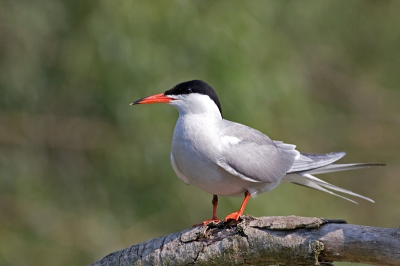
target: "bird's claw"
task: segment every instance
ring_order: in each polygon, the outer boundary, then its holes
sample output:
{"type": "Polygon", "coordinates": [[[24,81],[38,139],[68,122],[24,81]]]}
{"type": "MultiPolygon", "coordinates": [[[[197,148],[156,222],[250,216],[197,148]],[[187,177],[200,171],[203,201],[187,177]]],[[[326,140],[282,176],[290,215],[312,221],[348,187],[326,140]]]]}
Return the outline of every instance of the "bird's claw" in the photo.
{"type": "Polygon", "coordinates": [[[243,214],[239,212],[234,212],[230,214],[225,217],[224,221],[226,222],[230,220],[234,220],[238,221],[239,220],[241,215],[243,214]]]}
{"type": "Polygon", "coordinates": [[[211,223],[215,223],[215,224],[220,222],[221,220],[217,218],[215,220],[213,217],[213,219],[202,221],[204,222],[199,223],[194,225],[194,227],[201,226],[206,226],[211,223]]]}

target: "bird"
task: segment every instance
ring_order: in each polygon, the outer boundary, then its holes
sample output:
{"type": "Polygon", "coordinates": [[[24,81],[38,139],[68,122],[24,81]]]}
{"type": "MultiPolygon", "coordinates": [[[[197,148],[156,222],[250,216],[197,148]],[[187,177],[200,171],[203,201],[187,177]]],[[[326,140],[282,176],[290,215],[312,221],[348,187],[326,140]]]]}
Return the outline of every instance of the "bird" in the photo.
{"type": "Polygon", "coordinates": [[[245,125],[227,120],[222,117],[222,108],[218,97],[212,86],[201,80],[193,80],[180,83],[165,92],[142,98],[131,103],[131,105],[165,103],[174,106],[180,113],[174,129],[170,155],[171,164],[177,176],[186,184],[193,185],[213,195],[212,202],[213,207],[212,218],[203,222],[204,226],[210,222],[221,222],[217,215],[218,196],[245,197],[238,211],[233,212],[225,217],[224,221],[239,220],[243,213],[249,198],[270,191],[283,182],[287,182],[323,191],[356,203],[356,201],[335,193],[331,190],[358,197],[373,203],[372,199],[326,182],[313,175],[319,174],[378,166],[382,166],[386,164],[363,163],[333,164],[344,156],[346,152],[331,152],[326,154],[310,153],[302,153],[297,150],[295,145],[273,140],[261,132],[245,125]]]}

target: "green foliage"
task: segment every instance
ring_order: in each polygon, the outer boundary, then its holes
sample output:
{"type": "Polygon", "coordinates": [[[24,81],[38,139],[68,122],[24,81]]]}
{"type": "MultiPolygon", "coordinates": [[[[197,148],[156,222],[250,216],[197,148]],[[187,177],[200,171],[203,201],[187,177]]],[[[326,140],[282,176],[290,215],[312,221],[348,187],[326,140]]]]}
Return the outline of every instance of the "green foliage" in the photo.
{"type": "MultiPolygon", "coordinates": [[[[215,88],[220,98],[225,118],[257,128],[273,138],[297,144],[300,151],[311,152],[347,151],[348,155],[342,162],[385,162],[390,164],[386,169],[363,170],[324,176],[328,181],[375,199],[376,205],[362,202],[359,207],[332,196],[290,185],[284,185],[250,202],[245,212],[256,216],[271,215],[293,215],[342,218],[352,223],[392,227],[398,226],[400,197],[398,185],[399,161],[400,77],[398,73],[400,62],[400,1],[147,1],[7,0],[0,3],[0,234],[0,265],[81,265],[88,264],[113,251],[160,235],[180,230],[211,217],[211,196],[194,187],[185,186],[173,173],[169,160],[170,143],[177,112],[171,107],[160,105],[130,107],[129,103],[144,96],[165,91],[180,82],[191,79],[203,79],[215,88]]],[[[240,199],[221,198],[219,213],[221,217],[239,207],[240,199]]]]}

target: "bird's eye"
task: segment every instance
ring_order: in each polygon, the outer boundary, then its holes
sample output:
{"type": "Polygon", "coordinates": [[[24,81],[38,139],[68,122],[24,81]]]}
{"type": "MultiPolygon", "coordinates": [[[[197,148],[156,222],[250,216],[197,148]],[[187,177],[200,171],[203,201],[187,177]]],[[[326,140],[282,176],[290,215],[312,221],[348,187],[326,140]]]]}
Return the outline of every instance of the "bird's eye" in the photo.
{"type": "Polygon", "coordinates": [[[186,90],[186,93],[192,93],[192,90],[189,86],[186,90]]]}

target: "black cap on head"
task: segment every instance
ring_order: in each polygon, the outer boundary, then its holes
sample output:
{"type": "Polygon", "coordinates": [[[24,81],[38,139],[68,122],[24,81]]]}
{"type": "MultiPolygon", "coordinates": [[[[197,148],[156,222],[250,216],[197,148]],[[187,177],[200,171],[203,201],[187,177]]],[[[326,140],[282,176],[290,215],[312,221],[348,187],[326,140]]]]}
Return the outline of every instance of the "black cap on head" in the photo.
{"type": "Polygon", "coordinates": [[[171,89],[164,92],[164,95],[177,95],[186,94],[197,93],[209,96],[214,102],[217,106],[222,116],[222,111],[220,103],[217,95],[211,86],[206,83],[206,82],[199,80],[191,80],[193,81],[188,81],[178,84],[171,89]]]}

